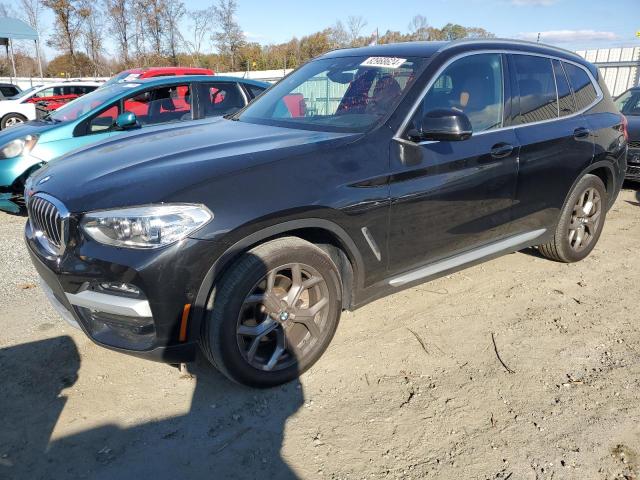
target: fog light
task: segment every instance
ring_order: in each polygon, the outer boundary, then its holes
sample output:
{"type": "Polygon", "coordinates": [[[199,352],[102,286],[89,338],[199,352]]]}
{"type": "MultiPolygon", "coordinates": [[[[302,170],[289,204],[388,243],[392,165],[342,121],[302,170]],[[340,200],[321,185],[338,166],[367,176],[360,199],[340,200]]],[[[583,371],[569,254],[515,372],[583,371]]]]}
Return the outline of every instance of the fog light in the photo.
{"type": "Polygon", "coordinates": [[[125,283],[117,282],[105,282],[100,284],[100,287],[105,290],[122,293],[129,295],[141,296],[141,292],[138,288],[133,285],[125,283]]]}

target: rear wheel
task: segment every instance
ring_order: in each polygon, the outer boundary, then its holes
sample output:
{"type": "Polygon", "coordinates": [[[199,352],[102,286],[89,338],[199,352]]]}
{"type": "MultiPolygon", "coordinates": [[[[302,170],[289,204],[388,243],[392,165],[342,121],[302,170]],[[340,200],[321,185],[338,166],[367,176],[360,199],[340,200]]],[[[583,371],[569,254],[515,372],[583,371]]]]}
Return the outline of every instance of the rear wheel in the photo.
{"type": "Polygon", "coordinates": [[[594,248],[600,236],[604,224],[607,208],[607,195],[605,186],[599,177],[587,174],[576,185],[570,195],[561,213],[554,237],[552,241],[537,248],[546,258],[567,263],[575,262],[584,259],[594,248]]]}
{"type": "Polygon", "coordinates": [[[20,114],[14,113],[10,113],[4,117],[0,123],[0,128],[3,129],[18,125],[26,122],[27,118],[20,114]]]}
{"type": "Polygon", "coordinates": [[[204,326],[201,338],[202,350],[211,362],[225,375],[236,382],[255,387],[270,387],[293,380],[315,363],[326,349],[335,333],[341,311],[341,285],[337,268],[329,256],[315,245],[294,237],[289,237],[268,242],[244,253],[213,291],[209,304],[209,314],[204,326]]]}

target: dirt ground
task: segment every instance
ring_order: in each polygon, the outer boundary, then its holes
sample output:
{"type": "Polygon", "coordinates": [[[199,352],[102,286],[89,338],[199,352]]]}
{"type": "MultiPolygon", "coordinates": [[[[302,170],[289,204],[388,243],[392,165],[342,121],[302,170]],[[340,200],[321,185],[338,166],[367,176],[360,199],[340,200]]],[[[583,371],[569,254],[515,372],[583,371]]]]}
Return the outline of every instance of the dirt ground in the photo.
{"type": "Polygon", "coordinates": [[[640,479],[640,193],[628,184],[609,215],[601,240],[593,254],[582,263],[566,265],[544,260],[531,251],[513,254],[372,303],[363,309],[345,314],[332,345],[319,363],[297,382],[270,391],[256,391],[233,385],[201,361],[192,367],[193,378],[183,378],[177,369],[104,350],[58,319],[41,292],[21,239],[24,218],[0,214],[0,478],[5,479],[164,479],[325,478],[329,479],[424,478],[453,479],[640,479]]]}

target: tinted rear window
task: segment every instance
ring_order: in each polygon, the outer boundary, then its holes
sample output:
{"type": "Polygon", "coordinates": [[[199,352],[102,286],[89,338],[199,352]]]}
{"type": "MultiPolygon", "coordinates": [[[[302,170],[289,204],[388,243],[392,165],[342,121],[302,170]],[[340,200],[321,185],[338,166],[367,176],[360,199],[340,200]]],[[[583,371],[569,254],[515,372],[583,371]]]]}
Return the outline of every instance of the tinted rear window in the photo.
{"type": "Polygon", "coordinates": [[[558,107],[554,75],[551,60],[543,57],[520,55],[513,55],[516,68],[516,79],[519,87],[521,123],[529,123],[558,118],[558,107]]]}
{"type": "Polygon", "coordinates": [[[0,93],[5,97],[10,97],[18,94],[19,92],[16,88],[3,86],[4,87],[0,87],[0,93]]]}
{"type": "Polygon", "coordinates": [[[578,110],[583,110],[592,104],[597,99],[597,92],[585,70],[575,65],[569,63],[563,62],[564,67],[575,95],[575,99],[578,110]]]}

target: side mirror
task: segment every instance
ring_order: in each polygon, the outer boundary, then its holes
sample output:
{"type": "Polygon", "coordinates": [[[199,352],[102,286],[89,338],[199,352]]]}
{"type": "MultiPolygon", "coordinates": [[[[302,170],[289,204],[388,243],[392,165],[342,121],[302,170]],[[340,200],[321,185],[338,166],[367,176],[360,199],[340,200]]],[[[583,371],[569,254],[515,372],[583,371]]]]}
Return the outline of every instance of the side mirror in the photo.
{"type": "Polygon", "coordinates": [[[131,112],[125,112],[118,115],[116,119],[115,126],[117,130],[127,130],[138,127],[137,119],[135,114],[131,112]]]}
{"type": "Polygon", "coordinates": [[[452,109],[438,109],[427,112],[424,116],[422,122],[422,130],[420,131],[413,129],[408,132],[409,138],[413,141],[461,141],[469,139],[472,135],[472,126],[468,117],[462,112],[452,109]]]}

